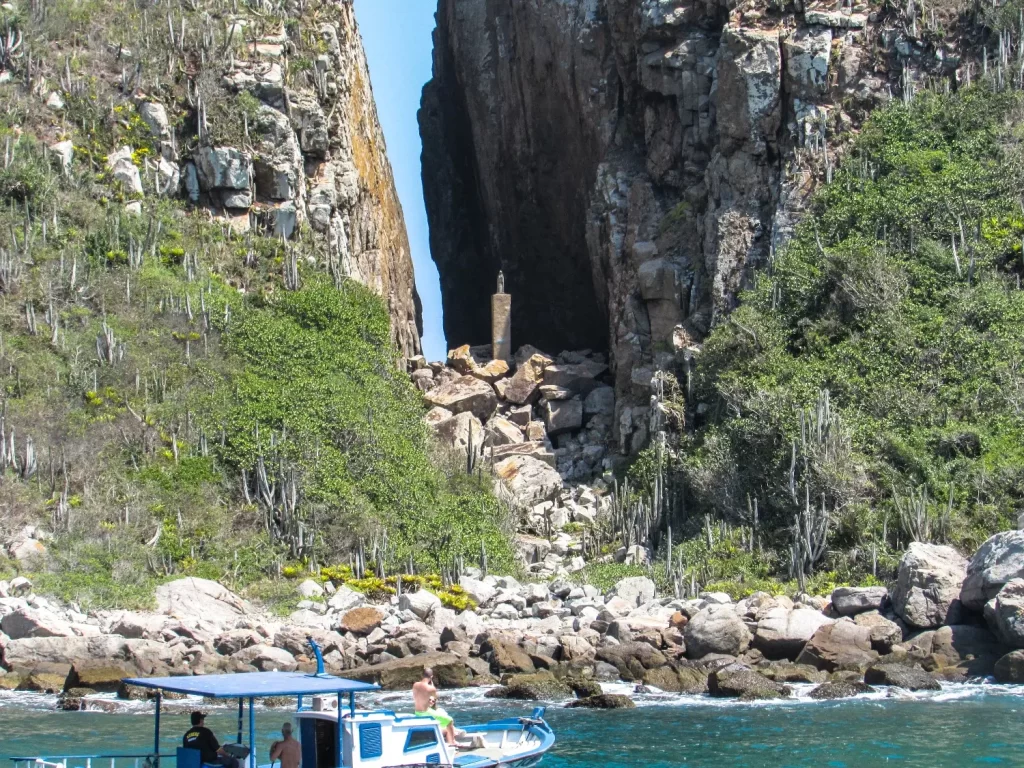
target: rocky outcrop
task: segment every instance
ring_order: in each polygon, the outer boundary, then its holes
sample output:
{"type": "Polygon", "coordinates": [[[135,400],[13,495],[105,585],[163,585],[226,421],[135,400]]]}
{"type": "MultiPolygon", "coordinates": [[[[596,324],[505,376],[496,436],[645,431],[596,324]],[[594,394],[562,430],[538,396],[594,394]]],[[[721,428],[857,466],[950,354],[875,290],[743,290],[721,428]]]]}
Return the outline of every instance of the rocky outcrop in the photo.
{"type": "Polygon", "coordinates": [[[867,669],[864,678],[866,684],[873,685],[899,687],[909,691],[932,690],[940,690],[941,686],[936,680],[922,670],[907,666],[896,664],[876,664],[867,669]]]}
{"type": "Polygon", "coordinates": [[[786,5],[753,2],[739,7],[721,0],[542,0],[508,3],[491,0],[440,0],[434,42],[434,77],[424,90],[420,121],[424,145],[423,174],[433,256],[440,272],[447,338],[462,344],[487,342],[489,297],[500,268],[512,297],[512,338],[553,350],[589,347],[608,351],[618,393],[614,429],[628,451],[642,446],[648,429],[651,372],[659,368],[684,368],[712,323],[731,307],[756,268],[787,240],[801,211],[845,140],[871,109],[924,76],[951,77],[961,61],[955,42],[956,14],[939,12],[939,23],[950,32],[942,42],[894,8],[871,10],[814,2],[786,5]]]}
{"type": "Polygon", "coordinates": [[[997,595],[985,604],[984,613],[986,621],[993,632],[1002,642],[1013,648],[1024,648],[1024,579],[1014,578],[1003,585],[997,595]]]}
{"type": "Polygon", "coordinates": [[[901,559],[897,579],[891,594],[894,611],[911,627],[922,629],[936,627],[946,623],[957,623],[960,611],[960,596],[967,569],[967,562],[953,547],[912,542],[901,559]]]}
{"type": "Polygon", "coordinates": [[[982,611],[988,601],[993,599],[1008,581],[1019,578],[1024,578],[1024,531],[1015,530],[998,533],[990,538],[981,546],[968,565],[960,596],[962,604],[970,610],[982,611]]]}
{"type": "Polygon", "coordinates": [[[879,655],[871,649],[871,633],[867,628],[856,625],[850,619],[844,619],[825,625],[818,629],[807,643],[797,659],[797,663],[810,665],[818,669],[830,672],[839,669],[863,669],[875,661],[879,655]]]}

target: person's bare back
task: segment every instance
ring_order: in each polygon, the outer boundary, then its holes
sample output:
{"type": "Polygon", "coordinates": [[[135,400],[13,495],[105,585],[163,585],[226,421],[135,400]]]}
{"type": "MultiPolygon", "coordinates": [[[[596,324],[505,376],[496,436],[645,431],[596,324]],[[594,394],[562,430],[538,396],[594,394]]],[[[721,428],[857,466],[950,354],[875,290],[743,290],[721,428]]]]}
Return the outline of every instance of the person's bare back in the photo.
{"type": "Polygon", "coordinates": [[[301,746],[299,742],[292,737],[292,728],[290,723],[286,723],[282,730],[283,740],[274,742],[271,748],[270,754],[270,758],[272,762],[280,760],[281,768],[299,768],[302,757],[301,746]]]}
{"type": "Polygon", "coordinates": [[[430,708],[430,700],[432,696],[436,696],[437,692],[432,680],[428,678],[425,678],[413,685],[412,691],[414,703],[414,711],[418,713],[427,712],[430,708]]]}

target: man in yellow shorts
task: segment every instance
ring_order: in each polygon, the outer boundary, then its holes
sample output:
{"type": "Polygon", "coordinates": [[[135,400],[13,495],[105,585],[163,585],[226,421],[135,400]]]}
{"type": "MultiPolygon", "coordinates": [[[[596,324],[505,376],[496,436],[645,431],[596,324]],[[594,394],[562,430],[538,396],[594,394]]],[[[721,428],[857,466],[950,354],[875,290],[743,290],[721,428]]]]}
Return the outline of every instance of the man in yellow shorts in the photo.
{"type": "Polygon", "coordinates": [[[433,670],[428,667],[424,669],[422,679],[413,685],[412,691],[414,702],[414,708],[416,716],[424,716],[434,718],[441,726],[446,741],[450,746],[455,746],[455,736],[454,721],[446,712],[437,710],[434,706],[436,702],[437,690],[433,680],[433,670]]]}

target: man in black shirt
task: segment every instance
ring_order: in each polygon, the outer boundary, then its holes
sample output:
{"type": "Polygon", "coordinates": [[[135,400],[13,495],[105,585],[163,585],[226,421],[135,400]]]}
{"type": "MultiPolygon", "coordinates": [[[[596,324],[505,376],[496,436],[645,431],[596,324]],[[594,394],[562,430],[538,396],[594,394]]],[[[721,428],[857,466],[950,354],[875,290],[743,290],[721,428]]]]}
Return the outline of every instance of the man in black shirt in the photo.
{"type": "Polygon", "coordinates": [[[208,765],[218,765],[227,768],[240,768],[239,760],[226,753],[211,730],[205,727],[206,713],[197,711],[191,713],[191,729],[183,736],[183,747],[196,750],[200,752],[202,763],[208,765]]]}

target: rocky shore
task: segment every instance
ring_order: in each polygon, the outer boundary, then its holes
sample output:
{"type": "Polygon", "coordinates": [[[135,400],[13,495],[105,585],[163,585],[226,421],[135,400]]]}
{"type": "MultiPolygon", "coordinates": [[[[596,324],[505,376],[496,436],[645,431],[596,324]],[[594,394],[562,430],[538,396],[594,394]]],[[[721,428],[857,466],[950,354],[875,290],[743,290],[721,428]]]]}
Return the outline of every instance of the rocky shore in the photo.
{"type": "Polygon", "coordinates": [[[629,698],[603,697],[599,683],[622,680],[664,691],[750,699],[787,697],[790,683],[817,683],[814,698],[841,698],[883,685],[912,690],[936,689],[940,680],[959,681],[993,675],[999,682],[1024,683],[1024,532],[1012,530],[992,537],[969,562],[949,547],[914,542],[908,547],[891,590],[884,587],[838,588],[829,597],[753,595],[735,602],[720,592],[685,600],[657,596],[654,582],[644,576],[624,579],[607,593],[561,580],[522,584],[512,577],[464,575],[460,584],[480,608],[456,613],[427,590],[407,593],[376,606],[354,590],[306,581],[298,587],[308,599],[286,621],[265,615],[217,583],[193,577],[159,586],[156,612],[81,612],[35,594],[27,578],[0,583],[0,643],[3,665],[0,689],[64,693],[60,705],[73,710],[95,692],[118,692],[123,698],[144,695],[119,683],[126,676],[311,669],[307,635],[321,643],[329,671],[396,690],[408,689],[426,665],[434,667],[440,687],[495,686],[489,696],[520,699],[550,699],[577,694],[576,706],[630,706],[629,698]]]}

